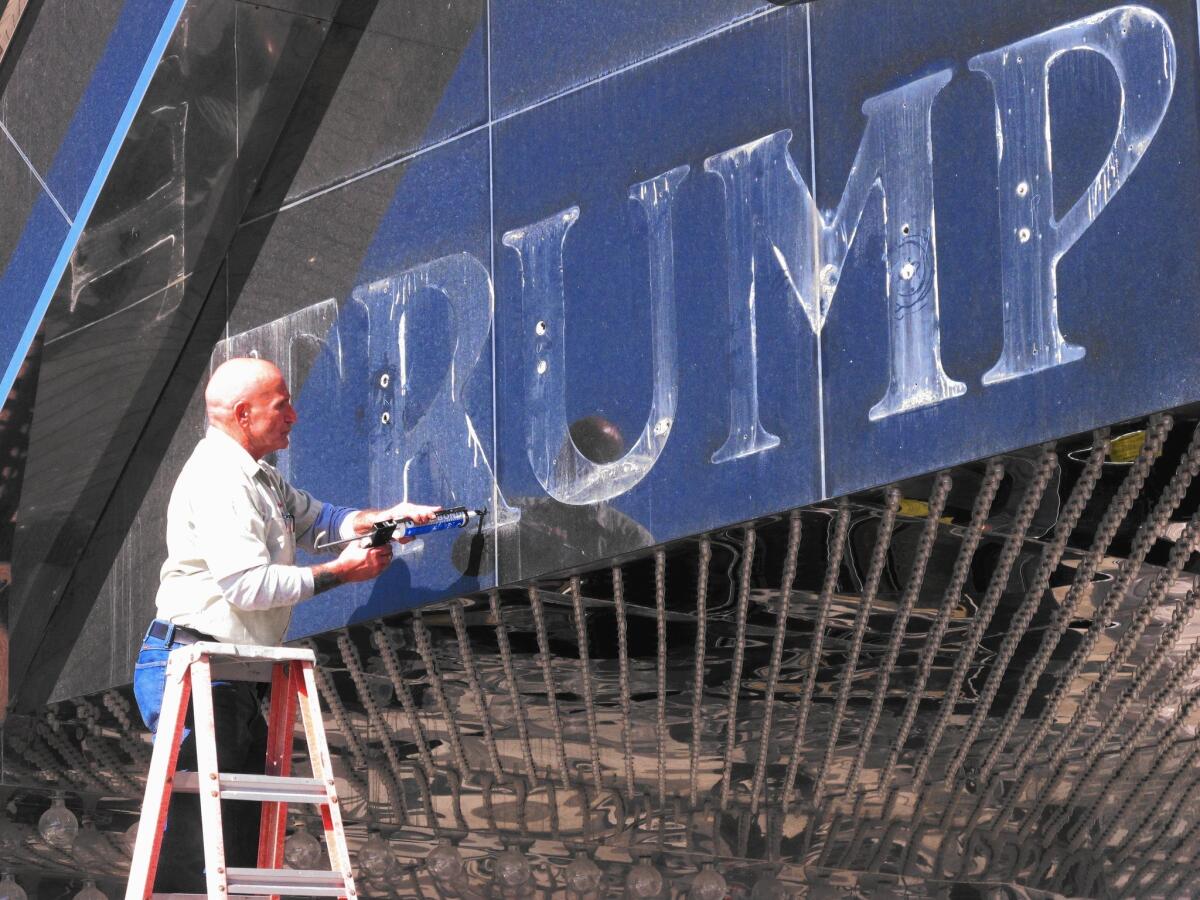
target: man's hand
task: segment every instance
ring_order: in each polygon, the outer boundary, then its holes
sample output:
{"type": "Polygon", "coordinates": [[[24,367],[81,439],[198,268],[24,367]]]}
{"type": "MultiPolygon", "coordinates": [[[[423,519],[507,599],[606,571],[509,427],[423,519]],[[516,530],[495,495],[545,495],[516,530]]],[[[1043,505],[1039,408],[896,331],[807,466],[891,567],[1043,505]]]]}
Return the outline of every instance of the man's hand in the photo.
{"type": "MultiPolygon", "coordinates": [[[[432,520],[435,514],[441,510],[442,506],[429,506],[405,502],[401,502],[391,507],[380,511],[375,521],[383,521],[395,519],[410,519],[416,524],[423,524],[432,520]]],[[[399,543],[408,543],[415,538],[393,538],[399,543]]]]}
{"type": "Polygon", "coordinates": [[[393,552],[389,543],[379,547],[370,547],[367,539],[353,541],[346,546],[335,560],[312,567],[314,586],[314,593],[318,594],[344,583],[367,581],[377,577],[386,569],[392,560],[393,552]]]}
{"type": "Polygon", "coordinates": [[[366,540],[356,540],[347,545],[333,563],[343,583],[371,580],[381,574],[388,566],[392,560],[393,552],[389,543],[379,547],[371,547],[366,540]]]}

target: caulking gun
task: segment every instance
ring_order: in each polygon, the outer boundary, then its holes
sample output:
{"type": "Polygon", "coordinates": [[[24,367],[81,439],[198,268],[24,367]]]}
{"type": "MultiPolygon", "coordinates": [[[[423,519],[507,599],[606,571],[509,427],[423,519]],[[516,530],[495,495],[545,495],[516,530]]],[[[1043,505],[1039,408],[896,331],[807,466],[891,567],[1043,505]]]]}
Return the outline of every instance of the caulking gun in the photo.
{"type": "Polygon", "coordinates": [[[326,543],[318,546],[316,550],[324,550],[344,545],[363,538],[369,538],[371,547],[381,547],[394,538],[413,537],[443,530],[462,528],[472,520],[480,518],[487,514],[487,509],[471,509],[464,507],[455,507],[437,512],[430,521],[418,524],[409,518],[392,519],[376,522],[372,527],[371,531],[355,537],[326,543]]]}

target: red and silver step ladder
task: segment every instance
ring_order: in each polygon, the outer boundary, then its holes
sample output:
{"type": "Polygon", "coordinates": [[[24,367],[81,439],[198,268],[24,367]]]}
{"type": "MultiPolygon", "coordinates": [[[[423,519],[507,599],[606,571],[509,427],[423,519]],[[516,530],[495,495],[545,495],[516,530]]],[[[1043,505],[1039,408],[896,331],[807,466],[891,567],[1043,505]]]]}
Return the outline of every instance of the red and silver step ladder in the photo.
{"type": "Polygon", "coordinates": [[[172,789],[200,793],[208,897],[255,896],[335,896],[353,900],[356,895],[314,677],[315,656],[311,650],[200,642],[173,650],[167,662],[166,685],[125,900],[150,900],[152,893],[167,809],[172,789]],[[264,681],[269,671],[271,692],[267,755],[264,775],[222,773],[218,771],[211,686],[215,670],[217,680],[264,681]],[[331,871],[283,869],[283,853],[288,803],[315,804],[321,811],[331,871]],[[226,868],[221,822],[221,798],[263,802],[257,868],[226,868]],[[198,772],[174,774],[190,696],[193,702],[198,772]],[[297,706],[302,716],[311,763],[312,778],[290,777],[294,722],[297,706]]]}

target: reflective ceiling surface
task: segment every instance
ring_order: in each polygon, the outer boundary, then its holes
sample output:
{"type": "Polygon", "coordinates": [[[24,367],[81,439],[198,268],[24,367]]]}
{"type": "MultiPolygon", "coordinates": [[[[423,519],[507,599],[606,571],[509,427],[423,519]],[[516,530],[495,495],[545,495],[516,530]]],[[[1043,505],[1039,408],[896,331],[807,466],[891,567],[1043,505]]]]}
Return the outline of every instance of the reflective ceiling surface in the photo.
{"type": "MultiPolygon", "coordinates": [[[[468,597],[315,639],[323,696],[364,896],[565,896],[575,857],[594,859],[604,876],[601,896],[707,896],[700,873],[712,865],[736,896],[1089,897],[1191,896],[1200,846],[1200,753],[1196,741],[1200,632],[1193,621],[1200,526],[1200,428],[1181,410],[711,533],[582,573],[468,597]],[[664,894],[638,893],[648,864],[665,880],[664,894]]],[[[9,721],[5,776],[15,814],[0,839],[0,855],[21,872],[89,873],[118,884],[149,751],[123,689],[52,705],[42,718],[9,721]],[[66,790],[72,807],[89,814],[106,838],[86,844],[102,863],[53,850],[30,831],[53,786],[66,790]]]]}

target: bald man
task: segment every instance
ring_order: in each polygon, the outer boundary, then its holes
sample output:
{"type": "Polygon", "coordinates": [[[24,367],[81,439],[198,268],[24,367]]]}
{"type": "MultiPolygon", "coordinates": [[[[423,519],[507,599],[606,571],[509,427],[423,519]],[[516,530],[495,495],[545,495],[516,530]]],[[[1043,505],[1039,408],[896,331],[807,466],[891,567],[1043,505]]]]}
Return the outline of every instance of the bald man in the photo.
{"type": "MultiPolygon", "coordinates": [[[[386,569],[392,558],[391,545],[373,548],[354,540],[333,560],[312,566],[295,565],[296,545],[315,552],[318,545],[367,533],[375,522],[399,517],[427,522],[439,508],[402,502],[385,509],[352,509],[321,502],[290,485],[263,457],[288,446],[290,431],[297,418],[285,380],[276,365],[261,359],[241,358],[227,361],[213,372],[204,395],[209,428],[177,478],[167,509],[167,559],[163,565],[156,599],[157,617],[147,631],[135,670],[134,691],[147,728],[156,731],[165,681],[165,665],[170,649],[202,640],[261,645],[281,643],[294,605],[340,584],[373,579],[386,569]]],[[[234,682],[213,685],[220,772],[262,772],[267,745],[256,684],[234,682]]],[[[173,793],[156,886],[156,891],[204,892],[203,843],[200,835],[198,797],[173,793]]],[[[259,808],[243,803],[222,804],[228,865],[253,867],[256,863],[259,808]]],[[[179,767],[195,769],[194,741],[189,737],[180,748],[179,767]]]]}

